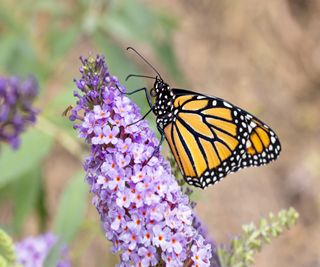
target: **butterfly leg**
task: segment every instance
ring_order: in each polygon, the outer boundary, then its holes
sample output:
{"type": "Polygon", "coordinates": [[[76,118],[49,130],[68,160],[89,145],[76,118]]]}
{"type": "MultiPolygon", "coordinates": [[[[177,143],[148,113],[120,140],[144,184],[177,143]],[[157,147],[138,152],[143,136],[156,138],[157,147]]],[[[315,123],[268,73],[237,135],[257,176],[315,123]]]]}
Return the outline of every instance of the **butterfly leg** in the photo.
{"type": "Polygon", "coordinates": [[[135,124],[145,119],[148,115],[153,109],[153,107],[151,107],[151,109],[140,119],[134,122],[127,125],[128,126],[134,125],[135,124]]]}
{"type": "Polygon", "coordinates": [[[117,89],[123,94],[128,95],[132,95],[138,92],[143,91],[144,91],[149,105],[151,109],[153,107],[152,102],[148,93],[148,89],[146,87],[134,90],[135,91],[129,92],[122,92],[118,86],[119,85],[116,85],[117,89]]]}
{"type": "Polygon", "coordinates": [[[154,105],[153,107],[152,102],[147,92],[148,89],[146,87],[134,90],[135,91],[129,92],[122,92],[118,86],[119,85],[116,85],[117,89],[123,94],[127,95],[131,95],[136,93],[140,91],[144,91],[149,105],[150,106],[150,110],[140,119],[139,120],[128,125],[129,126],[130,126],[139,122],[146,118],[148,114],[152,111],[153,111],[154,105]]]}
{"type": "Polygon", "coordinates": [[[162,144],[163,143],[165,134],[162,128],[158,126],[157,127],[157,128],[161,135],[161,137],[160,141],[158,145],[155,149],[152,155],[152,156],[159,151],[162,144]]]}
{"type": "Polygon", "coordinates": [[[146,162],[145,164],[147,164],[154,155],[160,150],[160,146],[161,146],[164,140],[164,136],[165,136],[163,131],[162,128],[160,128],[159,126],[157,127],[161,135],[161,138],[159,143],[155,149],[154,150],[152,154],[146,162]]]}

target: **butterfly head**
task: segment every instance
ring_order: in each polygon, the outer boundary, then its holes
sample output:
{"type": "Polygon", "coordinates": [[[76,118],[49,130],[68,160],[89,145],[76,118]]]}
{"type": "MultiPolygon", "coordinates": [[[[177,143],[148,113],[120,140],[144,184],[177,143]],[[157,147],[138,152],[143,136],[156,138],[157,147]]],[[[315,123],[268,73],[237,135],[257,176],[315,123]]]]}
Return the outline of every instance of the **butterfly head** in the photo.
{"type": "Polygon", "coordinates": [[[155,79],[154,85],[152,89],[150,91],[151,96],[154,97],[158,97],[158,98],[164,95],[170,94],[170,89],[169,85],[162,80],[163,79],[157,76],[155,79]]]}

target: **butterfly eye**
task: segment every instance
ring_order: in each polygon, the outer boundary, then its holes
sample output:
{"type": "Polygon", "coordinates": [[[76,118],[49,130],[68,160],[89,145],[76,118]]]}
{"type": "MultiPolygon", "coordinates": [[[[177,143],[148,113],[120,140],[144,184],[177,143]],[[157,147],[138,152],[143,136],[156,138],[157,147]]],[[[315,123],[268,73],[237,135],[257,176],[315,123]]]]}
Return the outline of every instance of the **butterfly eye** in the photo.
{"type": "Polygon", "coordinates": [[[153,87],[150,91],[150,95],[153,97],[157,96],[156,95],[156,92],[154,88],[153,87]]]}

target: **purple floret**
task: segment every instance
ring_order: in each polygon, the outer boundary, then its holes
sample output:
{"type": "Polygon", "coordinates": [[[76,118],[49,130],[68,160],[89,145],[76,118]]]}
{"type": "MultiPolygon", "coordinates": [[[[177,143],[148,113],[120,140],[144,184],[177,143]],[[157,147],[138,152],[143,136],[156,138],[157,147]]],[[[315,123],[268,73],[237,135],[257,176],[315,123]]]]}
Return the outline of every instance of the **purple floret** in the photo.
{"type": "Polygon", "coordinates": [[[17,149],[20,143],[20,134],[25,131],[26,127],[36,121],[37,110],[32,105],[34,100],[38,93],[38,86],[36,80],[32,77],[30,77],[24,81],[16,77],[0,77],[0,142],[4,142],[10,144],[12,148],[17,149]]]}
{"type": "MultiPolygon", "coordinates": [[[[42,235],[34,237],[29,237],[15,244],[15,248],[16,246],[17,263],[24,267],[43,267],[46,258],[51,249],[59,239],[51,233],[47,233],[42,235]]],[[[67,256],[67,249],[65,248],[61,250],[59,260],[56,266],[59,267],[70,267],[71,265],[69,260],[67,256]]]]}

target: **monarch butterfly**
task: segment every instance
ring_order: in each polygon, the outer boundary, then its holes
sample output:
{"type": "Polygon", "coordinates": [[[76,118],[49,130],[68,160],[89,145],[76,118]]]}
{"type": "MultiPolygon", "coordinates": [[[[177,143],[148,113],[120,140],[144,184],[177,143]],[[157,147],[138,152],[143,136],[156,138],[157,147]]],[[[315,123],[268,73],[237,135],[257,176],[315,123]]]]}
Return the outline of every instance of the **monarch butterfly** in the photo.
{"type": "Polygon", "coordinates": [[[281,151],[281,147],[278,137],[266,124],[250,113],[222,99],[182,89],[171,88],[162,78],[158,71],[140,54],[130,46],[126,50],[132,50],[156,72],[156,77],[132,74],[125,79],[132,77],[141,77],[154,79],[154,86],[150,91],[150,96],[156,99],[153,105],[146,87],[125,94],[130,95],[144,90],[151,109],[143,116],[142,121],[152,110],[156,116],[157,127],[161,135],[160,147],[165,137],[182,174],[187,183],[203,189],[208,186],[217,182],[229,174],[250,166],[258,166],[266,164],[276,159],[281,151]]]}

